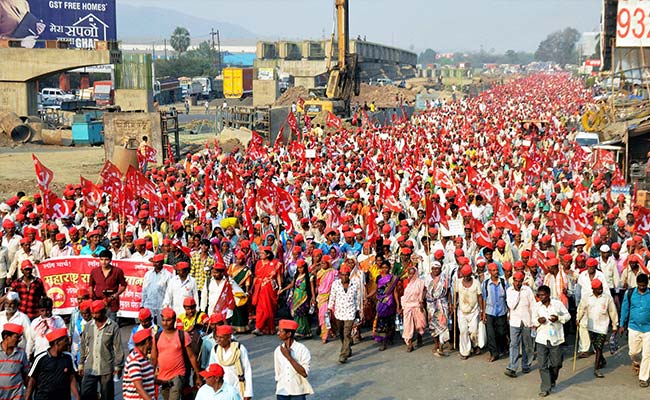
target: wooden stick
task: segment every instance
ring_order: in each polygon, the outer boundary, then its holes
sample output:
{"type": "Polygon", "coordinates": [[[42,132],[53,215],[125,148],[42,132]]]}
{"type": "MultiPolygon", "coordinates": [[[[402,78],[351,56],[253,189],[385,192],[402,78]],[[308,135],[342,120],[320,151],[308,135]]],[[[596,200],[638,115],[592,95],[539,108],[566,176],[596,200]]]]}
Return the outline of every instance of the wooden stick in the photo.
{"type": "Polygon", "coordinates": [[[578,321],[577,325],[574,349],[573,362],[572,371],[575,372],[576,370],[577,353],[579,337],[580,321],[578,321]]]}

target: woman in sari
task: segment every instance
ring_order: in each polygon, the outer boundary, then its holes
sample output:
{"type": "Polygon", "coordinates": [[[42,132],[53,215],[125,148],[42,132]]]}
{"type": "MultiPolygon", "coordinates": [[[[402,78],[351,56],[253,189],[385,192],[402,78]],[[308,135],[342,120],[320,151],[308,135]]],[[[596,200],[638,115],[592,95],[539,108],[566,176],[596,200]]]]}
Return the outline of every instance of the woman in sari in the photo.
{"type": "Polygon", "coordinates": [[[330,321],[329,328],[326,323],[326,316],[328,313],[327,309],[331,287],[337,276],[338,272],[331,267],[331,257],[328,255],[323,255],[319,268],[316,273],[316,282],[318,289],[317,302],[319,322],[321,329],[321,340],[323,344],[327,343],[330,330],[334,323],[334,321],[330,321]]]}
{"type": "Polygon", "coordinates": [[[235,332],[242,333],[248,331],[249,317],[249,306],[248,301],[252,287],[252,274],[246,263],[246,257],[245,253],[241,251],[237,251],[235,255],[235,263],[231,264],[228,270],[228,274],[241,288],[243,292],[239,292],[235,293],[235,299],[236,305],[230,323],[235,332]]]}
{"type": "Polygon", "coordinates": [[[392,342],[395,332],[395,320],[397,312],[401,312],[399,302],[399,297],[396,290],[399,281],[398,277],[390,274],[391,267],[389,262],[384,260],[380,266],[380,273],[376,281],[376,289],[368,297],[376,297],[377,306],[376,307],[376,315],[373,326],[373,336],[376,342],[381,343],[380,352],[386,349],[389,341],[392,342]]]}
{"type": "Polygon", "coordinates": [[[275,324],[274,319],[277,309],[279,288],[281,287],[281,271],[280,264],[274,259],[272,249],[265,246],[261,248],[260,259],[257,264],[255,270],[254,290],[253,294],[252,303],[256,308],[256,328],[252,333],[257,336],[266,334],[270,335],[275,333],[275,324]]]}
{"type": "Polygon", "coordinates": [[[444,343],[449,339],[448,322],[448,318],[450,294],[448,276],[442,274],[442,267],[440,263],[436,261],[431,264],[431,274],[425,279],[427,308],[429,319],[429,329],[433,338],[433,346],[432,350],[435,356],[441,357],[448,356],[443,350],[444,343]]]}
{"type": "Polygon", "coordinates": [[[312,293],[315,293],[315,278],[310,274],[305,261],[301,259],[296,262],[297,271],[291,284],[287,289],[292,288],[293,290],[292,295],[289,300],[289,304],[292,316],[298,324],[298,328],[296,331],[296,338],[311,338],[312,334],[309,319],[310,308],[316,305],[315,298],[312,293]]]}
{"type": "Polygon", "coordinates": [[[411,265],[407,270],[408,278],[408,282],[405,287],[403,296],[401,297],[401,301],[403,316],[403,324],[404,328],[402,336],[407,346],[407,352],[411,352],[414,348],[413,341],[414,334],[417,333],[417,342],[420,347],[422,343],[422,338],[426,325],[426,319],[424,311],[425,285],[423,280],[418,277],[417,268],[411,265]]]}

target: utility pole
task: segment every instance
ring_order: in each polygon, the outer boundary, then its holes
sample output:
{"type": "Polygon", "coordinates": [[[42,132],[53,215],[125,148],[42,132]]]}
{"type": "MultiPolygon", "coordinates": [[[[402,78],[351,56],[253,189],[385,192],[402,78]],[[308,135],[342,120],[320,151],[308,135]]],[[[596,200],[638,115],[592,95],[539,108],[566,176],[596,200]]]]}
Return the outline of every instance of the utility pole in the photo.
{"type": "Polygon", "coordinates": [[[168,59],[167,56],[166,39],[165,38],[164,41],[164,57],[166,61],[168,59]]]}
{"type": "Polygon", "coordinates": [[[218,33],[214,31],[214,28],[211,28],[210,37],[211,35],[211,50],[210,55],[212,67],[216,72],[217,66],[215,58],[215,37],[218,33]]]}
{"type": "Polygon", "coordinates": [[[218,50],[217,57],[218,59],[217,72],[220,74],[222,66],[222,57],[220,43],[220,35],[219,30],[216,31],[217,41],[217,52],[218,50]]]}

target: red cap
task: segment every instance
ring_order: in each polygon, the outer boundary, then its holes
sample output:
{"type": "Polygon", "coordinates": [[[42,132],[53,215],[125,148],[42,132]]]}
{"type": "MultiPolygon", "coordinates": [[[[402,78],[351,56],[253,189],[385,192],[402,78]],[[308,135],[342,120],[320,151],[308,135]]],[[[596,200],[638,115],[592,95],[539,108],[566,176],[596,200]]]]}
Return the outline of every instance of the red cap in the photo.
{"type": "Polygon", "coordinates": [[[90,310],[92,306],[93,301],[91,300],[84,300],[79,306],[79,310],[81,311],[90,310]]]}
{"type": "Polygon", "coordinates": [[[589,267],[594,267],[598,266],[598,260],[594,258],[589,258],[586,263],[586,266],[589,267]]]}
{"type": "Polygon", "coordinates": [[[93,300],[91,307],[91,311],[92,313],[96,313],[106,309],[106,305],[104,301],[102,300],[95,300],[94,302],[93,300]]]}
{"type": "Polygon", "coordinates": [[[202,377],[206,378],[211,377],[222,377],[224,374],[224,370],[219,364],[215,363],[214,364],[210,364],[206,370],[202,371],[199,373],[202,377]]]}
{"type": "Polygon", "coordinates": [[[139,330],[133,334],[133,341],[136,345],[144,341],[152,336],[152,332],[151,328],[145,328],[147,329],[143,329],[139,330]]]}
{"type": "Polygon", "coordinates": [[[611,245],[611,249],[614,250],[616,250],[617,251],[621,249],[621,244],[619,242],[615,242],[611,245]]]}
{"type": "Polygon", "coordinates": [[[156,254],[152,259],[153,262],[163,262],[165,258],[164,254],[156,254]]]}
{"type": "Polygon", "coordinates": [[[190,267],[189,263],[185,262],[178,262],[175,267],[175,269],[179,270],[184,269],[189,269],[190,267]]]}
{"type": "Polygon", "coordinates": [[[468,276],[472,274],[472,269],[470,265],[468,264],[461,268],[461,275],[466,276],[468,276]]]}
{"type": "Polygon", "coordinates": [[[172,308],[166,307],[168,308],[164,308],[161,312],[161,316],[164,318],[169,318],[174,319],[176,315],[174,310],[172,308]]]}
{"type": "Polygon", "coordinates": [[[501,249],[505,248],[506,244],[506,242],[504,240],[500,239],[499,241],[498,239],[496,246],[501,249]]]}
{"type": "Polygon", "coordinates": [[[192,297],[185,297],[183,301],[183,306],[185,307],[196,306],[196,302],[194,298],[192,297]]]}
{"type": "Polygon", "coordinates": [[[56,241],[65,240],[66,238],[65,234],[61,233],[59,233],[55,235],[55,239],[56,241]]]}
{"type": "Polygon", "coordinates": [[[152,315],[151,311],[147,308],[144,308],[140,309],[138,314],[138,318],[140,321],[145,320],[152,317],[152,315]]]}
{"type": "Polygon", "coordinates": [[[444,256],[444,251],[440,249],[439,249],[434,252],[434,258],[439,259],[443,258],[444,256]]]}
{"type": "Polygon", "coordinates": [[[211,324],[215,324],[225,320],[225,318],[222,313],[213,313],[209,318],[209,323],[211,324]]]}
{"type": "Polygon", "coordinates": [[[228,336],[232,335],[233,331],[233,330],[232,326],[228,325],[219,325],[221,326],[217,326],[216,331],[217,335],[220,336],[228,336]]]}
{"type": "Polygon", "coordinates": [[[347,274],[351,273],[351,268],[349,266],[344,264],[344,265],[341,266],[339,270],[339,273],[343,274],[347,274]]]}
{"type": "Polygon", "coordinates": [[[19,324],[10,323],[6,323],[1,330],[11,332],[20,335],[22,335],[24,330],[23,326],[19,324]]]}
{"type": "Polygon", "coordinates": [[[298,326],[297,322],[293,320],[292,320],[283,319],[279,321],[279,327],[280,329],[289,330],[297,330],[298,326]]]}
{"type": "Polygon", "coordinates": [[[146,239],[142,238],[141,238],[134,240],[133,244],[136,246],[145,245],[146,245],[146,239]]]}
{"type": "Polygon", "coordinates": [[[93,236],[98,235],[98,236],[100,235],[100,231],[98,230],[94,230],[90,231],[87,235],[88,239],[89,238],[93,236]]]}
{"type": "Polygon", "coordinates": [[[602,282],[597,278],[596,278],[591,281],[591,288],[593,289],[602,288],[602,282]]]}
{"type": "Polygon", "coordinates": [[[68,332],[66,328],[57,328],[59,329],[55,329],[47,334],[46,333],[46,338],[49,343],[50,343],[60,338],[68,336],[68,332]]]}
{"type": "Polygon", "coordinates": [[[512,263],[507,261],[505,262],[504,262],[502,266],[504,270],[509,271],[513,270],[512,269],[512,263]]]}
{"type": "Polygon", "coordinates": [[[77,297],[85,297],[90,295],[88,288],[84,287],[82,287],[77,290],[77,297]]]}
{"type": "Polygon", "coordinates": [[[22,261],[21,265],[21,269],[29,269],[27,268],[33,269],[34,267],[32,263],[29,259],[26,259],[22,261]]]}
{"type": "Polygon", "coordinates": [[[519,271],[518,271],[513,274],[513,278],[516,280],[523,280],[525,276],[523,272],[519,271]]]}

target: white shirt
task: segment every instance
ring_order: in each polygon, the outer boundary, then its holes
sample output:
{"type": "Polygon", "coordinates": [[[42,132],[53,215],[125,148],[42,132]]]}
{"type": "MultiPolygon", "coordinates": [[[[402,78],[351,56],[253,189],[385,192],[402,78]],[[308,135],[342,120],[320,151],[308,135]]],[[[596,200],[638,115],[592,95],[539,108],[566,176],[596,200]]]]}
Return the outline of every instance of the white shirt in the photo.
{"type": "Polygon", "coordinates": [[[0,279],[2,279],[6,278],[10,264],[9,257],[9,253],[7,248],[3,246],[0,246],[0,279]]]}
{"type": "Polygon", "coordinates": [[[183,300],[187,297],[193,297],[198,302],[198,292],[195,279],[188,275],[186,279],[183,282],[178,275],[174,275],[169,281],[167,287],[163,303],[163,307],[171,307],[175,312],[178,317],[185,312],[183,306],[183,300]]]}
{"type": "Polygon", "coordinates": [[[67,245],[62,249],[57,244],[52,247],[50,251],[50,258],[70,257],[75,256],[74,250],[71,246],[67,245]]]}
{"type": "Polygon", "coordinates": [[[152,310],[161,310],[164,300],[169,281],[173,278],[172,274],[164,268],[159,272],[157,272],[153,269],[145,273],[143,281],[142,294],[142,307],[148,308],[152,310]]]}
{"type": "Polygon", "coordinates": [[[521,327],[522,323],[524,327],[531,327],[532,323],[532,315],[536,301],[532,289],[528,286],[522,285],[519,291],[515,290],[513,286],[509,286],[506,291],[506,301],[510,314],[509,322],[511,327],[521,327]]]}
{"type": "Polygon", "coordinates": [[[603,292],[599,297],[592,294],[582,299],[578,307],[577,315],[577,319],[587,318],[587,330],[601,334],[607,334],[610,320],[614,331],[618,324],[618,316],[615,304],[611,296],[603,292]]]}
{"type": "MultiPolygon", "coordinates": [[[[237,342],[231,342],[230,347],[226,350],[223,351],[223,358],[226,359],[230,358],[234,350],[239,346],[240,352],[240,359],[245,381],[245,390],[242,397],[253,397],[252,369],[250,363],[247,350],[243,345],[237,342]]],[[[224,370],[224,381],[230,384],[239,391],[240,387],[235,365],[227,366],[219,363],[216,351],[218,346],[215,346],[210,352],[209,364],[218,363],[224,370]]]]}
{"type": "Polygon", "coordinates": [[[352,321],[355,319],[356,313],[359,309],[358,304],[358,290],[356,281],[350,281],[348,287],[347,292],[340,280],[336,280],[332,285],[332,286],[328,303],[328,311],[334,309],[334,315],[337,320],[342,321],[352,321]]]}
{"type": "Polygon", "coordinates": [[[7,319],[7,311],[0,311],[0,329],[2,329],[6,323],[12,323],[20,325],[23,327],[24,331],[23,335],[18,345],[24,349],[25,349],[27,355],[31,354],[32,346],[31,334],[32,334],[30,327],[31,327],[31,322],[28,316],[17,310],[10,319],[7,319]]]}
{"type": "Polygon", "coordinates": [[[130,256],[129,260],[140,261],[149,262],[150,259],[154,257],[154,253],[153,252],[149,250],[145,250],[145,251],[144,255],[143,255],[136,251],[130,256]]]}
{"type": "MultiPolygon", "coordinates": [[[[577,283],[580,287],[580,293],[578,293],[579,297],[575,300],[578,302],[582,299],[592,294],[591,281],[588,270],[587,269],[579,274],[578,278],[577,283]]],[[[594,279],[599,279],[602,283],[604,292],[608,292],[609,288],[608,283],[602,271],[596,270],[594,275],[594,279]]]]}
{"type": "Polygon", "coordinates": [[[39,316],[31,322],[30,328],[31,332],[30,343],[28,346],[32,351],[35,356],[42,352],[47,350],[49,347],[49,343],[45,336],[48,333],[59,328],[66,328],[65,323],[62,318],[56,315],[54,315],[46,320],[39,316]]]}
{"type": "Polygon", "coordinates": [[[202,385],[198,391],[196,395],[195,400],[242,400],[236,388],[226,382],[223,382],[221,388],[215,392],[213,388],[206,384],[202,385]]]}
{"type": "Polygon", "coordinates": [[[564,334],[562,325],[570,319],[570,314],[561,302],[555,299],[550,299],[550,302],[548,306],[543,305],[541,302],[537,302],[534,310],[532,320],[533,326],[537,327],[536,342],[545,345],[549,342],[553,346],[557,346],[564,343],[564,334]],[[558,321],[552,322],[549,319],[552,314],[558,317],[558,321]],[[541,317],[547,318],[544,324],[540,324],[538,320],[541,317]]]}
{"type": "Polygon", "coordinates": [[[605,277],[606,281],[608,287],[612,289],[618,289],[620,286],[620,278],[616,264],[616,262],[614,258],[610,256],[606,262],[603,261],[602,258],[598,258],[599,262],[600,269],[605,277]]]}
{"type": "MultiPolygon", "coordinates": [[[[274,350],[274,365],[276,385],[276,395],[290,395],[313,394],[313,390],[307,379],[298,374],[295,370],[292,365],[282,353],[280,347],[286,345],[283,343],[274,350]]],[[[306,373],[309,374],[311,357],[309,350],[302,344],[294,341],[291,346],[290,352],[293,359],[304,368],[306,373]]]]}
{"type": "MultiPolygon", "coordinates": [[[[244,292],[233,279],[225,276],[219,282],[211,276],[209,280],[206,277],[206,282],[201,293],[200,310],[204,311],[207,306],[208,314],[212,314],[215,307],[224,289],[226,282],[226,278],[230,280],[230,283],[233,294],[239,292],[244,292]]],[[[228,309],[226,314],[226,318],[231,318],[234,310],[228,309]]]]}

